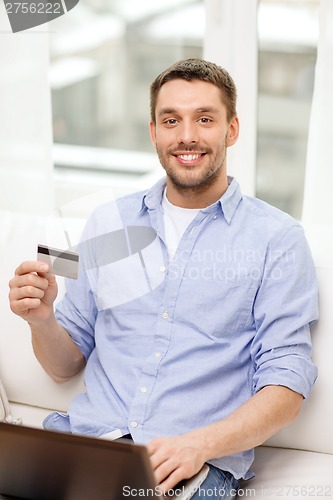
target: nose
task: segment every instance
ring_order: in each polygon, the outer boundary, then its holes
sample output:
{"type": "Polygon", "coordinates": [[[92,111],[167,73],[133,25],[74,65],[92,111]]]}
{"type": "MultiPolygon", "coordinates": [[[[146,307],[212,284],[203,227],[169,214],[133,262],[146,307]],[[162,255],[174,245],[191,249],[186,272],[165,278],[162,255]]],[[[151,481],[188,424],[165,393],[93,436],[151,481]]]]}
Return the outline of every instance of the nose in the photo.
{"type": "Polygon", "coordinates": [[[194,144],[198,142],[199,141],[198,132],[197,128],[196,123],[191,120],[183,120],[178,128],[178,143],[181,143],[189,145],[190,144],[194,144]]]}

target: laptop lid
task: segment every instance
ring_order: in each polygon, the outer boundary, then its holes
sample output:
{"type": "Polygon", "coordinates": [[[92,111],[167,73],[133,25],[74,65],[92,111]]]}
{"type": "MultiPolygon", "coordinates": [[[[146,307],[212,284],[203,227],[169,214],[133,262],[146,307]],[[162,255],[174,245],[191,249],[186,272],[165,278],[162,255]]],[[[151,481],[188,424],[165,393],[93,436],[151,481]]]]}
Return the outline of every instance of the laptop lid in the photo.
{"type": "Polygon", "coordinates": [[[43,500],[116,500],[142,495],[157,500],[153,473],[146,448],[124,440],[115,442],[75,435],[8,424],[0,422],[0,494],[26,499],[43,500]]]}

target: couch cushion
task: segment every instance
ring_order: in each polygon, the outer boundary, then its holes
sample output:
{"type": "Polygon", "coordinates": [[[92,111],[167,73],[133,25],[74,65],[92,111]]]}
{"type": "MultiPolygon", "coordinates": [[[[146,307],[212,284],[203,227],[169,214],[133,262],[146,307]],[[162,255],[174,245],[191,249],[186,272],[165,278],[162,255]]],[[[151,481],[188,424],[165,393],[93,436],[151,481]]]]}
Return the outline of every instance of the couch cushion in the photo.
{"type": "Polygon", "coordinates": [[[23,424],[25,426],[38,428],[42,428],[44,419],[52,412],[48,409],[27,405],[14,403],[10,403],[11,413],[12,417],[23,424]]]}
{"type": "Polygon", "coordinates": [[[290,498],[333,498],[333,455],[327,454],[288,449],[274,448],[263,446],[256,449],[256,457],[252,469],[257,474],[255,478],[242,483],[239,497],[248,498],[258,498],[274,500],[278,500],[290,498]]]}
{"type": "Polygon", "coordinates": [[[0,422],[6,421],[8,417],[10,414],[10,408],[8,398],[4,387],[0,378],[0,422]]]}
{"type": "Polygon", "coordinates": [[[333,454],[332,424],[333,420],[333,405],[329,396],[332,392],[333,368],[332,358],[333,346],[333,240],[333,234],[327,227],[322,237],[316,232],[315,237],[308,236],[311,246],[316,265],[319,289],[320,320],[312,327],[313,353],[313,359],[318,367],[318,378],[310,397],[303,403],[303,407],[299,416],[294,423],[269,440],[266,444],[273,446],[301,449],[333,454]],[[321,245],[325,242],[324,247],[321,245]]]}
{"type": "MultiPolygon", "coordinates": [[[[18,264],[24,260],[36,260],[37,244],[45,242],[45,237],[46,218],[33,215],[0,211],[0,262],[7,264],[1,267],[0,295],[0,377],[6,389],[9,401],[19,403],[28,404],[38,407],[54,409],[62,411],[66,410],[74,395],[84,389],[81,376],[76,377],[72,381],[59,385],[52,381],[37,362],[32,351],[29,327],[25,321],[15,315],[10,311],[8,299],[8,282],[12,277],[18,264]]],[[[63,280],[58,280],[60,284],[60,294],[63,294],[63,280]]]]}

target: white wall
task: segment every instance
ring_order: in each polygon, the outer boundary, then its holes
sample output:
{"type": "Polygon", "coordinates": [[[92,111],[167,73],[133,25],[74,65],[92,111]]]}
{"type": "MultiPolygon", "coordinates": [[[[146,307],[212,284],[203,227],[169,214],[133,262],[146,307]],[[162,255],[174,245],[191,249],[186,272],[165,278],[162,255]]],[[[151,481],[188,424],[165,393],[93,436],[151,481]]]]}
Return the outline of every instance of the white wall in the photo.
{"type": "Polygon", "coordinates": [[[234,80],[238,90],[238,113],[240,121],[240,136],[236,145],[229,149],[228,158],[228,170],[231,175],[235,175],[240,183],[243,193],[255,195],[256,147],[257,125],[257,70],[258,48],[257,23],[257,0],[205,0],[207,12],[206,33],[204,47],[204,57],[226,68],[230,73],[234,80]]]}
{"type": "Polygon", "coordinates": [[[305,183],[305,190],[303,208],[303,223],[307,226],[325,226],[333,235],[333,216],[332,197],[333,175],[333,4],[332,0],[320,0],[319,22],[320,26],[314,90],[308,140],[308,148],[305,183]]]}
{"type": "Polygon", "coordinates": [[[51,149],[52,138],[51,127],[51,107],[50,92],[48,82],[48,34],[44,26],[21,33],[12,34],[3,2],[0,2],[0,59],[1,63],[0,80],[0,209],[19,210],[38,212],[51,209],[52,205],[52,172],[51,149]]]}

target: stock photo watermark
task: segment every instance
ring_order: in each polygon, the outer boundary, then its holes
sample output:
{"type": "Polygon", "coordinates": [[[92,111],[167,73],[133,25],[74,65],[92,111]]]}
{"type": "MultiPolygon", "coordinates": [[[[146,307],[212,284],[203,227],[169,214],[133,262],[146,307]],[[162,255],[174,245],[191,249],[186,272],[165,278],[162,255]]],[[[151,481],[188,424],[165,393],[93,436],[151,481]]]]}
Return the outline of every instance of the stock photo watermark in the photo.
{"type": "Polygon", "coordinates": [[[3,0],[11,27],[13,33],[24,31],[29,29],[49,22],[65,14],[73,9],[79,2],[79,0],[54,0],[22,1],[20,2],[3,0]]]}
{"type": "Polygon", "coordinates": [[[215,498],[218,496],[222,497],[228,493],[230,498],[243,497],[255,497],[257,492],[253,489],[245,489],[239,488],[238,490],[233,488],[228,492],[223,487],[219,488],[217,487],[204,489],[200,486],[189,492],[184,486],[166,490],[162,490],[157,487],[153,488],[141,489],[131,488],[128,486],[123,486],[123,497],[140,497],[147,498],[151,497],[174,498],[186,496],[186,498],[190,498],[195,493],[203,498],[215,498]]]}
{"type": "MultiPolygon", "coordinates": [[[[231,489],[229,492],[229,498],[256,498],[269,497],[292,498],[296,497],[303,498],[305,497],[316,498],[320,497],[327,498],[333,497],[333,485],[328,484],[322,485],[312,485],[292,484],[294,485],[272,486],[260,486],[256,488],[247,488],[231,489]]],[[[177,498],[184,494],[184,487],[176,487],[167,491],[163,491],[158,488],[137,489],[127,486],[123,486],[123,497],[134,497],[149,498],[159,497],[166,498],[170,497],[177,498]]],[[[205,489],[200,486],[190,493],[195,493],[201,498],[214,498],[218,496],[223,497],[226,493],[225,489],[216,487],[205,489]]]]}
{"type": "Polygon", "coordinates": [[[187,251],[182,252],[178,252],[177,257],[169,266],[169,279],[179,279],[179,276],[183,275],[183,269],[186,263],[186,272],[183,277],[184,280],[191,280],[212,281],[230,283],[237,281],[248,280],[258,283],[262,278],[266,268],[270,270],[267,273],[266,278],[271,281],[278,281],[282,279],[287,271],[286,264],[292,265],[296,260],[296,254],[294,250],[283,252],[276,250],[267,256],[259,250],[247,249],[240,249],[232,250],[228,248],[222,248],[215,251],[211,250],[195,250],[191,253],[187,251]]]}

